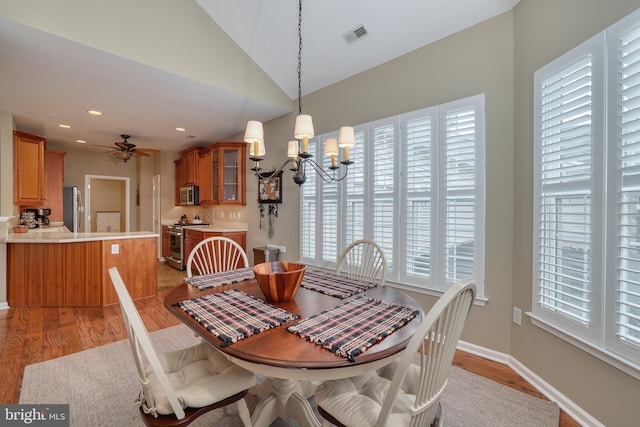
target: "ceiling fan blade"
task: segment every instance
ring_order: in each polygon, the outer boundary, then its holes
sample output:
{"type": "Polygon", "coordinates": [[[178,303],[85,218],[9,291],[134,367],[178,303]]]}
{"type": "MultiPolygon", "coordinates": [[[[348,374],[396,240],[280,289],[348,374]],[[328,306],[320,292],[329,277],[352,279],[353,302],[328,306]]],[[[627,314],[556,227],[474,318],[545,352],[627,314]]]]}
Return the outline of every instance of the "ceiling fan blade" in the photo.
{"type": "Polygon", "coordinates": [[[131,152],[135,155],[142,156],[150,156],[150,154],[140,151],[136,149],[131,152]]]}
{"type": "Polygon", "coordinates": [[[161,150],[149,148],[136,148],[135,150],[139,152],[158,152],[161,150]]]}

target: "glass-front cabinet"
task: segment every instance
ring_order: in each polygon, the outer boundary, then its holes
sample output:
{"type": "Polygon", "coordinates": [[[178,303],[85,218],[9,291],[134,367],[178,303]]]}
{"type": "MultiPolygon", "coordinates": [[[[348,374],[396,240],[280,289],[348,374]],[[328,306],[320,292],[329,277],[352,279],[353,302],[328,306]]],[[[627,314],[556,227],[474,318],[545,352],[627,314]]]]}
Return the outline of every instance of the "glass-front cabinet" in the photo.
{"type": "Polygon", "coordinates": [[[246,205],[246,187],[245,183],[246,165],[246,143],[224,142],[218,142],[206,148],[200,158],[201,177],[206,178],[200,182],[200,204],[246,205]]]}

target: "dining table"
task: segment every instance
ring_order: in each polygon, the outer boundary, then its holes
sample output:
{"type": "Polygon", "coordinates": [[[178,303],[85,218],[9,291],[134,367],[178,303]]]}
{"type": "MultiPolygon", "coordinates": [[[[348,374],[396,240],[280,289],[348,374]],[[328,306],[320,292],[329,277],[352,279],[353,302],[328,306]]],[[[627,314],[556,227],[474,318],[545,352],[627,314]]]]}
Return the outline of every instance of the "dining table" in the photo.
{"type": "MultiPolygon", "coordinates": [[[[308,399],[312,396],[316,385],[325,380],[347,378],[380,368],[392,362],[406,346],[424,318],[424,311],[414,299],[392,287],[369,284],[351,294],[326,293],[322,288],[323,283],[331,284],[342,279],[333,273],[308,271],[293,299],[283,302],[267,301],[250,267],[238,271],[234,278],[225,273],[194,277],[191,282],[187,279],[168,293],[163,301],[166,309],[206,341],[223,353],[231,362],[266,378],[250,391],[261,398],[251,416],[253,427],[267,427],[277,418],[285,419],[290,416],[302,427],[319,427],[321,424],[308,399]],[[404,321],[357,349],[347,353],[322,345],[316,336],[306,336],[301,325],[310,324],[318,325],[321,318],[326,322],[334,321],[333,329],[325,329],[324,334],[329,342],[340,342],[341,334],[348,334],[361,329],[363,323],[374,323],[375,316],[387,316],[395,310],[399,317],[411,313],[404,321]],[[230,333],[222,333],[215,328],[229,326],[229,312],[249,313],[247,322],[275,309],[279,321],[263,330],[254,330],[239,337],[233,337],[233,327],[230,333]],[[344,308],[365,302],[379,305],[377,315],[364,311],[350,315],[356,311],[344,308]],[[306,285],[313,277],[320,288],[306,285]],[[243,306],[248,302],[260,306],[261,312],[252,306],[243,306]],[[218,312],[225,307],[228,312],[218,312]]],[[[246,330],[235,324],[236,329],[246,330]]]]}

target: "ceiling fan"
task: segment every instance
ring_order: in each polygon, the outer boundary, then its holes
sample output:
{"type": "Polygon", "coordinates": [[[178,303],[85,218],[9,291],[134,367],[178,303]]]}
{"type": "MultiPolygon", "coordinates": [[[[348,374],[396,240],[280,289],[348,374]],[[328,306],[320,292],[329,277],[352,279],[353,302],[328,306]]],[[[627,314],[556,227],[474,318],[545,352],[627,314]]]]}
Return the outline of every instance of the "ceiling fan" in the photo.
{"type": "Polygon", "coordinates": [[[127,141],[132,136],[124,134],[120,134],[124,141],[118,141],[114,143],[116,147],[112,149],[115,157],[126,162],[134,155],[141,156],[149,156],[151,152],[156,152],[160,151],[156,149],[144,148],[136,148],[136,145],[127,141]]]}

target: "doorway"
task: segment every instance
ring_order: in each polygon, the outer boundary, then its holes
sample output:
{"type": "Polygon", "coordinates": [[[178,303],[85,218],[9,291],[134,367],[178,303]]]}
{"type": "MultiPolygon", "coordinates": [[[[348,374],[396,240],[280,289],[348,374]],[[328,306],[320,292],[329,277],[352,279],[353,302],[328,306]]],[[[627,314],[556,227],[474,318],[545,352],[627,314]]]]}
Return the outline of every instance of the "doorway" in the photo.
{"type": "Polygon", "coordinates": [[[130,232],[130,177],[124,177],[107,176],[95,175],[85,175],[85,228],[85,232],[98,232],[98,223],[97,219],[99,215],[105,217],[105,213],[111,218],[118,217],[118,227],[111,227],[107,228],[124,232],[130,232]],[[118,213],[120,215],[112,215],[118,213]]]}

